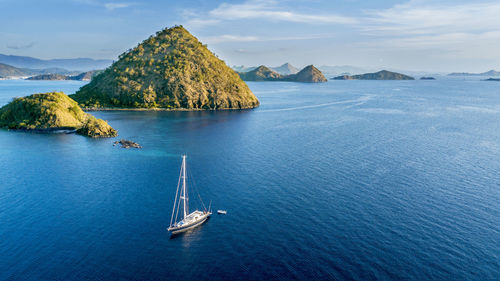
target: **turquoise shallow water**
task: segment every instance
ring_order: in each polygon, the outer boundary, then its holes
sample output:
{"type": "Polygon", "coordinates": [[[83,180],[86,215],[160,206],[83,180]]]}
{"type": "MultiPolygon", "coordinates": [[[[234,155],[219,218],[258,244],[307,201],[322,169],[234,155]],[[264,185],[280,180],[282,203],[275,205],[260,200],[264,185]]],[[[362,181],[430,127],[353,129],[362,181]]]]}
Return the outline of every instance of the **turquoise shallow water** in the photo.
{"type": "MultiPolygon", "coordinates": [[[[281,279],[444,279],[475,280],[498,279],[500,271],[500,84],[475,80],[445,79],[434,81],[334,81],[322,84],[276,83],[248,83],[263,105],[255,110],[211,112],[94,112],[97,117],[105,119],[118,130],[121,137],[138,141],[144,148],[140,150],[125,150],[112,145],[113,139],[95,140],[76,135],[32,134],[0,130],[0,279],[281,279]],[[181,160],[180,155],[185,152],[198,189],[205,201],[212,201],[213,208],[228,210],[227,216],[214,215],[207,223],[193,231],[171,239],[165,229],[169,222],[181,160]]],[[[83,82],[60,82],[0,81],[0,106],[17,96],[60,89],[72,94],[83,82]]]]}

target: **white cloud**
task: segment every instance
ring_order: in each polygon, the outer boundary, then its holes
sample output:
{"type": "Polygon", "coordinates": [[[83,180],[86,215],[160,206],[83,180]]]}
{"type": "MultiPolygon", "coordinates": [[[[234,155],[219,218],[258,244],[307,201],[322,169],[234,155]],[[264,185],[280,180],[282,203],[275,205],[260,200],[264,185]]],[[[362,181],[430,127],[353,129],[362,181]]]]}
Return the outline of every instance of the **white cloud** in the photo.
{"type": "Polygon", "coordinates": [[[452,5],[436,4],[432,2],[411,1],[404,4],[396,5],[391,8],[383,10],[372,10],[366,11],[367,16],[365,23],[364,29],[368,31],[390,33],[394,35],[407,34],[427,34],[448,33],[471,32],[482,32],[498,30],[498,26],[500,26],[500,2],[474,3],[452,5]]]}
{"type": "Polygon", "coordinates": [[[204,37],[204,42],[210,43],[231,42],[240,42],[257,41],[260,39],[259,38],[255,36],[246,36],[232,35],[226,34],[224,35],[216,36],[204,37]]]}
{"type": "Polygon", "coordinates": [[[224,34],[224,35],[204,37],[202,39],[203,42],[214,44],[224,42],[243,42],[258,41],[262,42],[267,41],[286,41],[307,40],[314,39],[327,38],[332,37],[332,35],[322,34],[302,36],[296,36],[274,37],[247,36],[234,35],[224,34]]]}
{"type": "Polygon", "coordinates": [[[234,20],[241,19],[265,19],[273,21],[284,21],[306,23],[333,23],[348,24],[356,22],[353,18],[332,14],[304,14],[278,8],[273,1],[249,1],[242,4],[230,4],[224,3],[209,13],[214,18],[234,20]]]}
{"type": "Polygon", "coordinates": [[[453,5],[436,4],[432,2],[420,1],[411,1],[404,4],[396,5],[391,8],[383,10],[374,10],[366,11],[366,17],[363,24],[359,27],[365,37],[364,46],[373,49],[380,48],[386,50],[392,49],[417,50],[422,51],[427,50],[435,52],[441,57],[456,57],[474,59],[498,58],[495,49],[500,43],[500,2],[472,3],[453,5]]]}
{"type": "Polygon", "coordinates": [[[7,48],[12,49],[18,50],[31,48],[32,47],[35,45],[35,42],[31,42],[29,43],[25,43],[9,44],[8,43],[7,48]]]}
{"type": "Polygon", "coordinates": [[[123,8],[127,8],[134,5],[137,5],[137,3],[127,2],[112,2],[102,3],[101,1],[95,0],[73,0],[74,2],[82,4],[94,6],[99,7],[103,7],[106,9],[111,11],[117,9],[123,8]]]}
{"type": "Polygon", "coordinates": [[[331,13],[327,14],[306,14],[280,8],[275,1],[250,0],[242,4],[235,4],[223,3],[216,8],[210,11],[200,18],[195,18],[189,21],[188,25],[195,26],[193,25],[200,26],[211,24],[215,24],[223,21],[232,20],[237,20],[260,19],[271,21],[281,21],[314,24],[352,24],[356,22],[356,19],[331,13]]]}
{"type": "Polygon", "coordinates": [[[132,5],[134,5],[134,3],[104,3],[104,7],[109,10],[112,10],[122,8],[126,8],[132,5]]]}

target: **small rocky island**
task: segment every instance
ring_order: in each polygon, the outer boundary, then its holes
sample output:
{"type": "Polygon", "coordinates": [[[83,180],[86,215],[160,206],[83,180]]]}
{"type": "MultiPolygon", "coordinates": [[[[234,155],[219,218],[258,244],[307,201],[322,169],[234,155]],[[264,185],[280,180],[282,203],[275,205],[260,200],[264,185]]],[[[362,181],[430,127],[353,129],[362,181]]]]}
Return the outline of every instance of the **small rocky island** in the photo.
{"type": "Polygon", "coordinates": [[[357,75],[344,75],[333,78],[335,80],[415,80],[413,77],[398,73],[385,70],[384,70],[374,73],[369,73],[357,75]]]}
{"type": "Polygon", "coordinates": [[[230,68],[195,37],[181,26],[175,26],[158,32],[141,43],[136,47],[119,56],[119,60],[115,62],[102,73],[93,78],[91,82],[84,86],[71,97],[83,107],[90,109],[133,109],[202,110],[241,109],[253,108],[259,106],[259,101],[234,70],[230,68]]]}
{"type": "Polygon", "coordinates": [[[420,80],[437,80],[433,77],[423,76],[425,77],[420,77],[420,80]]]}
{"type": "Polygon", "coordinates": [[[142,146],[135,142],[128,140],[122,139],[119,141],[115,141],[113,144],[113,146],[120,144],[122,148],[127,148],[125,149],[132,148],[142,148],[142,146]]]}
{"type": "Polygon", "coordinates": [[[321,72],[321,71],[312,65],[307,66],[300,71],[294,74],[283,75],[263,65],[261,65],[255,69],[247,72],[239,72],[240,77],[245,81],[280,81],[295,82],[312,83],[327,82],[327,80],[321,72]]]}
{"type": "Polygon", "coordinates": [[[489,79],[485,79],[482,81],[500,81],[500,78],[487,78],[489,79]]]}
{"type": "Polygon", "coordinates": [[[59,131],[72,132],[94,138],[109,137],[113,137],[117,136],[117,131],[110,126],[105,120],[98,119],[82,110],[76,102],[62,92],[51,92],[49,93],[42,93],[20,98],[16,98],[11,102],[0,109],[0,128],[4,128],[37,132],[55,132],[59,131]]]}

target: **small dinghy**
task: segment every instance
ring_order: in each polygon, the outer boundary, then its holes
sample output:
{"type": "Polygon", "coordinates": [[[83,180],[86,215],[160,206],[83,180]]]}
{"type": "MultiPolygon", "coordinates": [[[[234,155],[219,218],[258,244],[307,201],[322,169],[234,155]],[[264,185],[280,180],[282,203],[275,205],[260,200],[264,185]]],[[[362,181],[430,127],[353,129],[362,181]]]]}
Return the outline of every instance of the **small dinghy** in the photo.
{"type": "Polygon", "coordinates": [[[227,214],[227,211],[225,210],[218,210],[217,213],[220,214],[225,214],[223,215],[227,214]]]}

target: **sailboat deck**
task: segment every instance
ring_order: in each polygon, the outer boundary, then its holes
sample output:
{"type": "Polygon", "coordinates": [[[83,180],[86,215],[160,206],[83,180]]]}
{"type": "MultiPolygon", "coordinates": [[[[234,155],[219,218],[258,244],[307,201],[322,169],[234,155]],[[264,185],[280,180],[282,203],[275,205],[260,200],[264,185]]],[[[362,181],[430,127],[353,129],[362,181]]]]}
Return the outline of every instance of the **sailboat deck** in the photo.
{"type": "Polygon", "coordinates": [[[205,215],[204,213],[198,210],[196,210],[184,218],[181,222],[184,222],[186,224],[193,222],[191,221],[196,221],[200,218],[205,215]]]}

